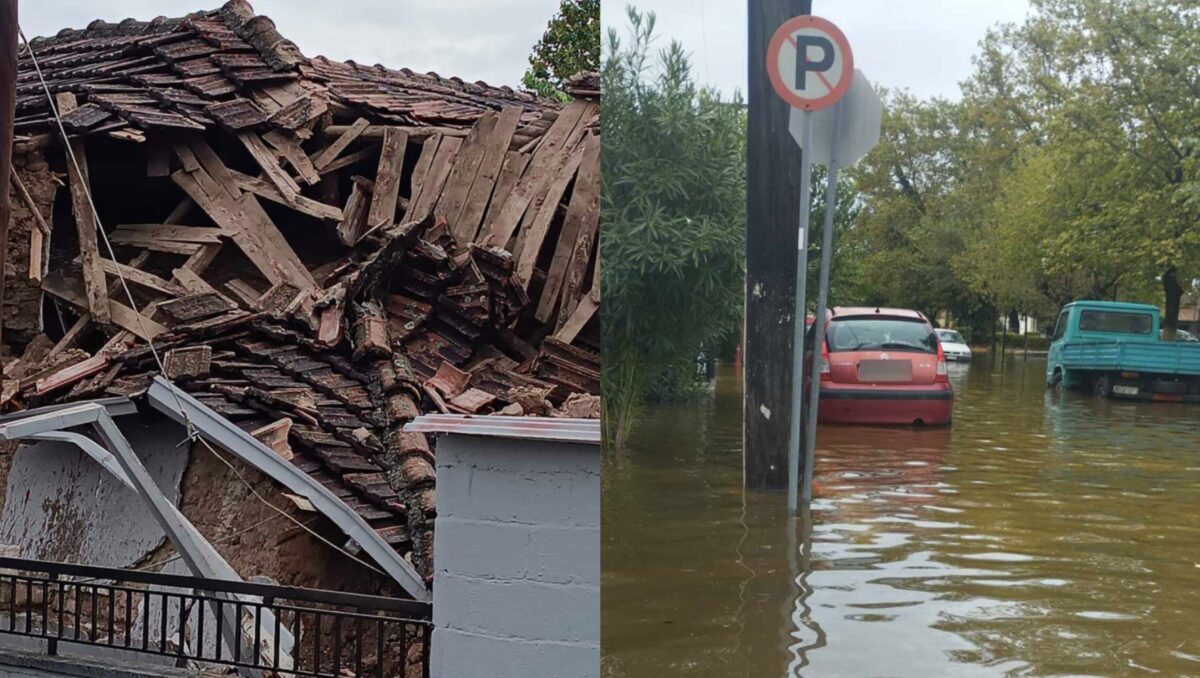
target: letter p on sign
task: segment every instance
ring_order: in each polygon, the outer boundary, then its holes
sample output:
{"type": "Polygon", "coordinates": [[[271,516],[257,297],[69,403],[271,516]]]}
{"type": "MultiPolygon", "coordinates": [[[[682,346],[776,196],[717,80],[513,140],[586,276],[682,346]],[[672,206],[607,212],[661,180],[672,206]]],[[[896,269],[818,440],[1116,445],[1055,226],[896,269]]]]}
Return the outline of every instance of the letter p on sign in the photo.
{"type": "Polygon", "coordinates": [[[817,110],[833,105],[844,95],[853,78],[853,56],[848,42],[843,33],[828,20],[813,16],[800,16],[787,21],[774,34],[767,50],[767,68],[771,83],[776,91],[789,105],[802,110],[817,110]]]}

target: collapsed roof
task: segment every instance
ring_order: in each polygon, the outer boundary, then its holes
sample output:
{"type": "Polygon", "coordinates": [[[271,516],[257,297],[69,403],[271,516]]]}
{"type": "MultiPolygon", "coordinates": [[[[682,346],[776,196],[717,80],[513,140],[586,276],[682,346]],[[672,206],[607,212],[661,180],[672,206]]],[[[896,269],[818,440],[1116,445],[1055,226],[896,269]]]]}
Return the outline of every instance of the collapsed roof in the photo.
{"type": "Polygon", "coordinates": [[[582,74],[567,83],[574,100],[564,105],[510,89],[427,74],[306,57],[242,0],[180,18],[104,23],[33,40],[19,58],[13,217],[10,223],[2,338],[7,353],[0,404],[4,411],[109,395],[142,397],[163,359],[166,375],[200,402],[254,435],[339,496],[426,576],[431,572],[434,476],[429,439],[401,428],[422,412],[598,416],[599,370],[599,91],[595,74],[582,74]],[[69,137],[64,144],[46,90],[69,137]]]}

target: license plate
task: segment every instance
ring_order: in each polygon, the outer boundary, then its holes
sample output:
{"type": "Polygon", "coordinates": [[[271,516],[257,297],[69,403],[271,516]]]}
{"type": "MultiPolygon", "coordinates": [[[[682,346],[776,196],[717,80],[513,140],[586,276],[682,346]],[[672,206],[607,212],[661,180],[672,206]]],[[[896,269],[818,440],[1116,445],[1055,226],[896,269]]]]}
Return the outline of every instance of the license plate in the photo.
{"type": "Polygon", "coordinates": [[[1139,394],[1139,388],[1135,386],[1119,385],[1115,385],[1113,388],[1113,392],[1120,395],[1135,396],[1139,394]]]}
{"type": "Polygon", "coordinates": [[[897,360],[860,360],[858,368],[858,375],[859,381],[867,383],[892,382],[910,382],[912,378],[912,360],[895,359],[897,360]]]}

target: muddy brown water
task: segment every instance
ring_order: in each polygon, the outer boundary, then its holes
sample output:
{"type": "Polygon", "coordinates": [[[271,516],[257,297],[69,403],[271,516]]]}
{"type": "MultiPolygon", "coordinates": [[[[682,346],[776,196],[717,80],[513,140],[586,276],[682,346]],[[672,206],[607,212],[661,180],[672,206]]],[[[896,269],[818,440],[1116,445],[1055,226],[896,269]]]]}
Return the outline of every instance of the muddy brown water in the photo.
{"type": "Polygon", "coordinates": [[[1048,393],[1043,386],[1044,361],[1011,359],[1002,372],[983,357],[967,368],[952,366],[956,398],[953,426],[942,429],[826,427],[819,432],[814,503],[806,517],[787,519],[783,493],[744,493],[741,486],[741,385],[732,369],[721,368],[712,399],[698,405],[653,408],[627,450],[605,453],[603,470],[602,623],[603,672],[606,677],[758,676],[1200,676],[1200,406],[1099,401],[1089,395],[1048,393]]]}

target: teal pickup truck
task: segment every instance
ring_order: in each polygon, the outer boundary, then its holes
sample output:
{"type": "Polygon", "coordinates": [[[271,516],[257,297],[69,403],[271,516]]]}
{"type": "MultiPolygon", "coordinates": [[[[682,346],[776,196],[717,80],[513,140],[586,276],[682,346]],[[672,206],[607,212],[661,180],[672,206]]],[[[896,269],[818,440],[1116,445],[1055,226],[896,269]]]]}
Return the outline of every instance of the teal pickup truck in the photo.
{"type": "Polygon", "coordinates": [[[1076,389],[1091,389],[1097,396],[1159,401],[1200,402],[1200,342],[1161,341],[1159,309],[1150,305],[1118,302],[1076,301],[1065,306],[1059,314],[1049,351],[1046,378],[1049,386],[1076,389]]]}

